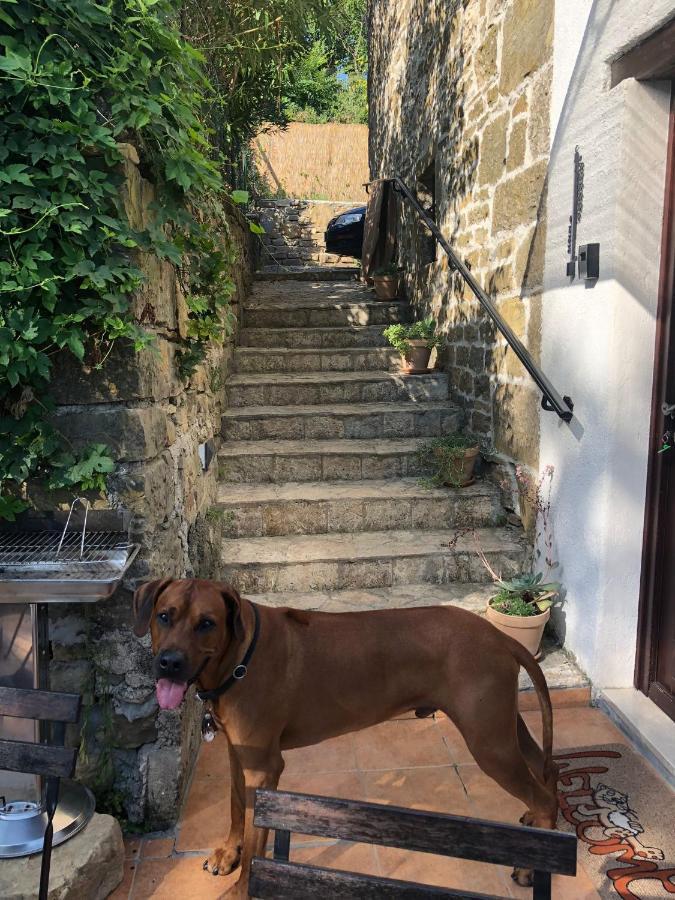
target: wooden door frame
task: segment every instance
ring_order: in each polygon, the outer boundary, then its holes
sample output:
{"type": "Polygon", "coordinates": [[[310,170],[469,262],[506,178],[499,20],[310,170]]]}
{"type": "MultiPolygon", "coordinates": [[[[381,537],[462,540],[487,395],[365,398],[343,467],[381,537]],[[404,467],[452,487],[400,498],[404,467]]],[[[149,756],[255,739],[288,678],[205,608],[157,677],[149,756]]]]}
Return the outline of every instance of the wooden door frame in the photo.
{"type": "MultiPolygon", "coordinates": [[[[671,95],[665,187],[664,210],[655,343],[653,393],[652,398],[649,452],[638,623],[638,631],[634,685],[647,695],[656,675],[658,640],[657,634],[663,597],[660,587],[664,550],[660,537],[664,511],[663,482],[665,457],[658,452],[661,445],[663,414],[661,408],[665,395],[668,360],[675,366],[675,310],[673,306],[675,255],[675,139],[675,80],[671,85],[671,95]]],[[[668,397],[668,402],[675,402],[675,397],[668,397]]],[[[672,420],[666,427],[672,427],[672,420]]]]}

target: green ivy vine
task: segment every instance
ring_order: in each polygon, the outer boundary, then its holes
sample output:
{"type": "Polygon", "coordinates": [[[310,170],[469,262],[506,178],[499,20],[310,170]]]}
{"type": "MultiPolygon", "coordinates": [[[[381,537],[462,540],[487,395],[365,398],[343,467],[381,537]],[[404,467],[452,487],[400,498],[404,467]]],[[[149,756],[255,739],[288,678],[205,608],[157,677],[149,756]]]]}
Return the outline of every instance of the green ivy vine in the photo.
{"type": "Polygon", "coordinates": [[[219,222],[223,183],[200,113],[209,91],[200,54],[179,37],[173,3],[161,0],[0,0],[0,517],[13,518],[24,506],[20,486],[33,477],[44,479],[48,487],[101,488],[115,464],[104,445],[93,445],[77,453],[51,423],[49,389],[61,353],[68,353],[94,367],[102,365],[115,341],[130,341],[138,351],[153,339],[131,315],[131,298],[143,280],[135,259],[140,251],[150,252],[179,266],[189,312],[188,333],[181,350],[180,371],[187,377],[204,357],[210,341],[221,338],[231,325],[229,309],[233,252],[212,223],[219,222]],[[123,144],[132,144],[139,152],[141,173],[157,186],[151,224],[139,231],[130,226],[122,201],[123,144]]]}

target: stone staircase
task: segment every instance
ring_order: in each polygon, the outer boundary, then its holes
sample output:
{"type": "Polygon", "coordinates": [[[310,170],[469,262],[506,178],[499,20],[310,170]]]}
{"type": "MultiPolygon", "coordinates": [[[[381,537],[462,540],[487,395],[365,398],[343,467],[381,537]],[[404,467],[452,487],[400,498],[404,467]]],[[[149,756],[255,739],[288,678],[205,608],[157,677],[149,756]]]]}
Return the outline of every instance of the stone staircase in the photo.
{"type": "MultiPolygon", "coordinates": [[[[462,537],[450,548],[457,527],[475,527],[492,566],[506,575],[520,570],[526,552],[521,532],[506,525],[497,487],[485,480],[463,489],[437,489],[425,487],[417,450],[428,438],[452,433],[462,424],[459,410],[449,401],[447,375],[439,372],[405,378],[396,372],[397,357],[381,335],[385,325],[408,320],[411,311],[403,301],[376,301],[374,294],[356,281],[256,281],[254,293],[245,304],[234,369],[226,387],[228,404],[221,428],[225,440],[219,455],[220,492],[219,504],[227,535],[222,545],[223,577],[256,602],[328,611],[452,603],[481,612],[491,591],[487,572],[476,556],[471,539],[462,537]]],[[[567,664],[558,651],[556,665],[567,664]]],[[[568,670],[562,680],[569,686],[568,670]]]]}

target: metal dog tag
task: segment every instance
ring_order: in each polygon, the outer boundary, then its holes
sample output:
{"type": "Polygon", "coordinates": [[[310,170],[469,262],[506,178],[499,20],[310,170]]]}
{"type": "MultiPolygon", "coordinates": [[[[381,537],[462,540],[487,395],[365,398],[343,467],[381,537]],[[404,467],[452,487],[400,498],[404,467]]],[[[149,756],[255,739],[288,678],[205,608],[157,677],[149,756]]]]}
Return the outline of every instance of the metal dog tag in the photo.
{"type": "Polygon", "coordinates": [[[216,735],[217,729],[216,723],[210,712],[205,712],[202,719],[201,730],[202,739],[207,742],[213,741],[216,735]]]}

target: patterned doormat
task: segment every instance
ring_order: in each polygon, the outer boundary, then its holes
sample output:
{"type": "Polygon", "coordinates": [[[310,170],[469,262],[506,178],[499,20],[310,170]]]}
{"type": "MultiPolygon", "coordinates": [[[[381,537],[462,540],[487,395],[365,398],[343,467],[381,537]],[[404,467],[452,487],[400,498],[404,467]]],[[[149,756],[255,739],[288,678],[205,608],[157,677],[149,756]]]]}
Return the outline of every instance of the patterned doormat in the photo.
{"type": "Polygon", "coordinates": [[[675,897],[675,794],[638,754],[625,745],[612,744],[565,750],[554,755],[561,769],[558,784],[561,813],[557,826],[562,830],[576,832],[579,842],[579,862],[588,874],[601,897],[614,900],[618,897],[660,900],[675,897]]]}

